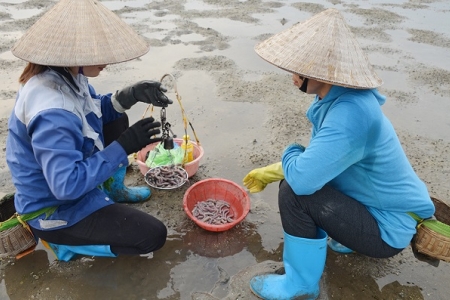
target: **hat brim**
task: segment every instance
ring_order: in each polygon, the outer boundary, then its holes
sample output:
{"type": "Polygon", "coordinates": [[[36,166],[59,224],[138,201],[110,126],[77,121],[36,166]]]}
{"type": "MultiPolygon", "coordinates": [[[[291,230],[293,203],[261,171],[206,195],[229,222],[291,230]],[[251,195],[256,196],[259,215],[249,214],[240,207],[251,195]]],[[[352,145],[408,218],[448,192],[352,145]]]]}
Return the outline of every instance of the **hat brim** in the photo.
{"type": "Polygon", "coordinates": [[[41,65],[58,66],[84,66],[110,64],[132,60],[145,54],[149,51],[149,44],[141,37],[127,24],[98,1],[92,0],[62,0],[54,6],[33,25],[27,31],[12,48],[13,55],[26,61],[41,65]]]}
{"type": "Polygon", "coordinates": [[[337,9],[328,9],[303,22],[297,24],[263,41],[255,46],[256,53],[262,58],[268,62],[284,70],[317,80],[336,85],[360,89],[376,88],[382,85],[382,81],[377,75],[364,52],[337,9]]]}

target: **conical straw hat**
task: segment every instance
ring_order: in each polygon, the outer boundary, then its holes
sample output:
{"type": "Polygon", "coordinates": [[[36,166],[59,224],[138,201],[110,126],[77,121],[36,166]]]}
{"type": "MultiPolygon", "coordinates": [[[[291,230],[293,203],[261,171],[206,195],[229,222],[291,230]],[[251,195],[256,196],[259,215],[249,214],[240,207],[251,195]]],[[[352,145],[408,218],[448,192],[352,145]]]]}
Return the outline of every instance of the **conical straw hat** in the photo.
{"type": "Polygon", "coordinates": [[[361,89],[380,87],[383,82],[375,72],[366,55],[358,43],[339,11],[335,9],[327,9],[311,18],[277,34],[258,44],[255,48],[257,54],[270,63],[284,70],[310,78],[336,85],[361,89]]]}
{"type": "Polygon", "coordinates": [[[42,65],[55,66],[84,66],[110,64],[127,61],[141,56],[148,52],[149,47],[145,40],[141,37],[127,24],[114,13],[108,9],[97,0],[61,0],[47,12],[33,25],[27,31],[17,42],[11,50],[15,56],[29,62],[42,65]]]}

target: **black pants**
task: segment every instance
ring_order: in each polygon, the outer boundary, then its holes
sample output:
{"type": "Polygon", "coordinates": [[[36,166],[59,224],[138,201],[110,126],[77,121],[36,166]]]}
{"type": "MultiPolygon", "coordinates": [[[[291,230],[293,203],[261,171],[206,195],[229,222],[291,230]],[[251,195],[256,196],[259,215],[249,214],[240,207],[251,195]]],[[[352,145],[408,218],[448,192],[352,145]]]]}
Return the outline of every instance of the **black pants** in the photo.
{"type": "MultiPolygon", "coordinates": [[[[120,204],[116,203],[103,208],[93,213],[71,227],[60,229],[43,231],[32,228],[34,235],[48,242],[57,244],[68,245],[110,245],[113,253],[117,255],[124,254],[145,254],[160,249],[165,243],[167,235],[167,230],[164,224],[153,216],[125,204],[120,204]]],[[[128,127],[128,117],[124,113],[122,117],[104,126],[105,145],[109,145],[113,141],[128,127]]]]}
{"type": "Polygon", "coordinates": [[[377,222],[369,212],[366,207],[359,202],[347,196],[327,185],[320,190],[311,195],[304,195],[300,196],[296,195],[284,179],[280,184],[279,195],[279,206],[282,224],[284,231],[293,236],[308,238],[314,238],[316,235],[316,228],[319,227],[326,231],[330,237],[353,250],[361,254],[376,258],[385,258],[393,256],[404,250],[391,247],[382,240],[380,231],[377,222]]]}

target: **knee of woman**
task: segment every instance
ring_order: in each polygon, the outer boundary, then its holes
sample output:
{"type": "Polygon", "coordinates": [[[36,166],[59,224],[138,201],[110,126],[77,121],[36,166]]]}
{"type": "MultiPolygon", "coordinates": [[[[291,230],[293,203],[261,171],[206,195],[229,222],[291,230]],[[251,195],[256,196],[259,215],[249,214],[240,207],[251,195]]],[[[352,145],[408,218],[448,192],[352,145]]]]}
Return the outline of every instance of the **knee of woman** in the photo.
{"type": "Polygon", "coordinates": [[[154,228],[152,234],[148,238],[148,240],[143,250],[144,253],[147,253],[152,252],[158,250],[163,247],[166,241],[167,237],[167,230],[166,226],[162,223],[160,223],[160,225],[154,228]]]}
{"type": "Polygon", "coordinates": [[[286,181],[283,181],[280,185],[278,195],[278,201],[280,210],[283,209],[290,209],[297,202],[295,193],[293,191],[289,185],[286,181]]]}
{"type": "Polygon", "coordinates": [[[163,247],[166,241],[167,237],[167,229],[165,225],[163,224],[160,229],[159,232],[159,234],[157,238],[157,241],[159,241],[159,245],[157,249],[159,249],[163,247]]]}

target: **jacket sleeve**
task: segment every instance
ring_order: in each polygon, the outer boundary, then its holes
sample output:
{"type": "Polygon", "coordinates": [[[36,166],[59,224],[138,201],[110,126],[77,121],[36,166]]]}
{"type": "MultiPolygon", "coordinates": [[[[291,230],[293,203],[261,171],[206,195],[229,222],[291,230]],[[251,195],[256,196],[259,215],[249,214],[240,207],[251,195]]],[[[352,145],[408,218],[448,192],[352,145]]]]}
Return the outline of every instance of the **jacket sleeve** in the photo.
{"type": "Polygon", "coordinates": [[[81,120],[75,115],[63,109],[48,109],[35,116],[27,128],[35,157],[41,168],[50,189],[57,199],[64,200],[75,200],[107,180],[115,171],[118,167],[128,164],[127,156],[124,150],[118,143],[114,142],[103,150],[95,153],[95,147],[92,140],[83,137],[81,120]]]}
{"type": "Polygon", "coordinates": [[[110,93],[104,95],[100,94],[97,94],[93,86],[89,84],[89,91],[92,98],[95,99],[100,100],[101,104],[101,108],[103,121],[103,124],[106,124],[122,116],[122,113],[117,112],[114,108],[111,101],[112,94],[110,93]]]}
{"type": "Polygon", "coordinates": [[[321,126],[310,141],[310,145],[304,151],[295,145],[288,146],[283,153],[282,158],[282,162],[285,178],[293,190],[298,195],[309,195],[314,193],[353,164],[360,160],[363,156],[369,128],[363,112],[357,105],[344,101],[340,101],[329,110],[321,126]]]}

